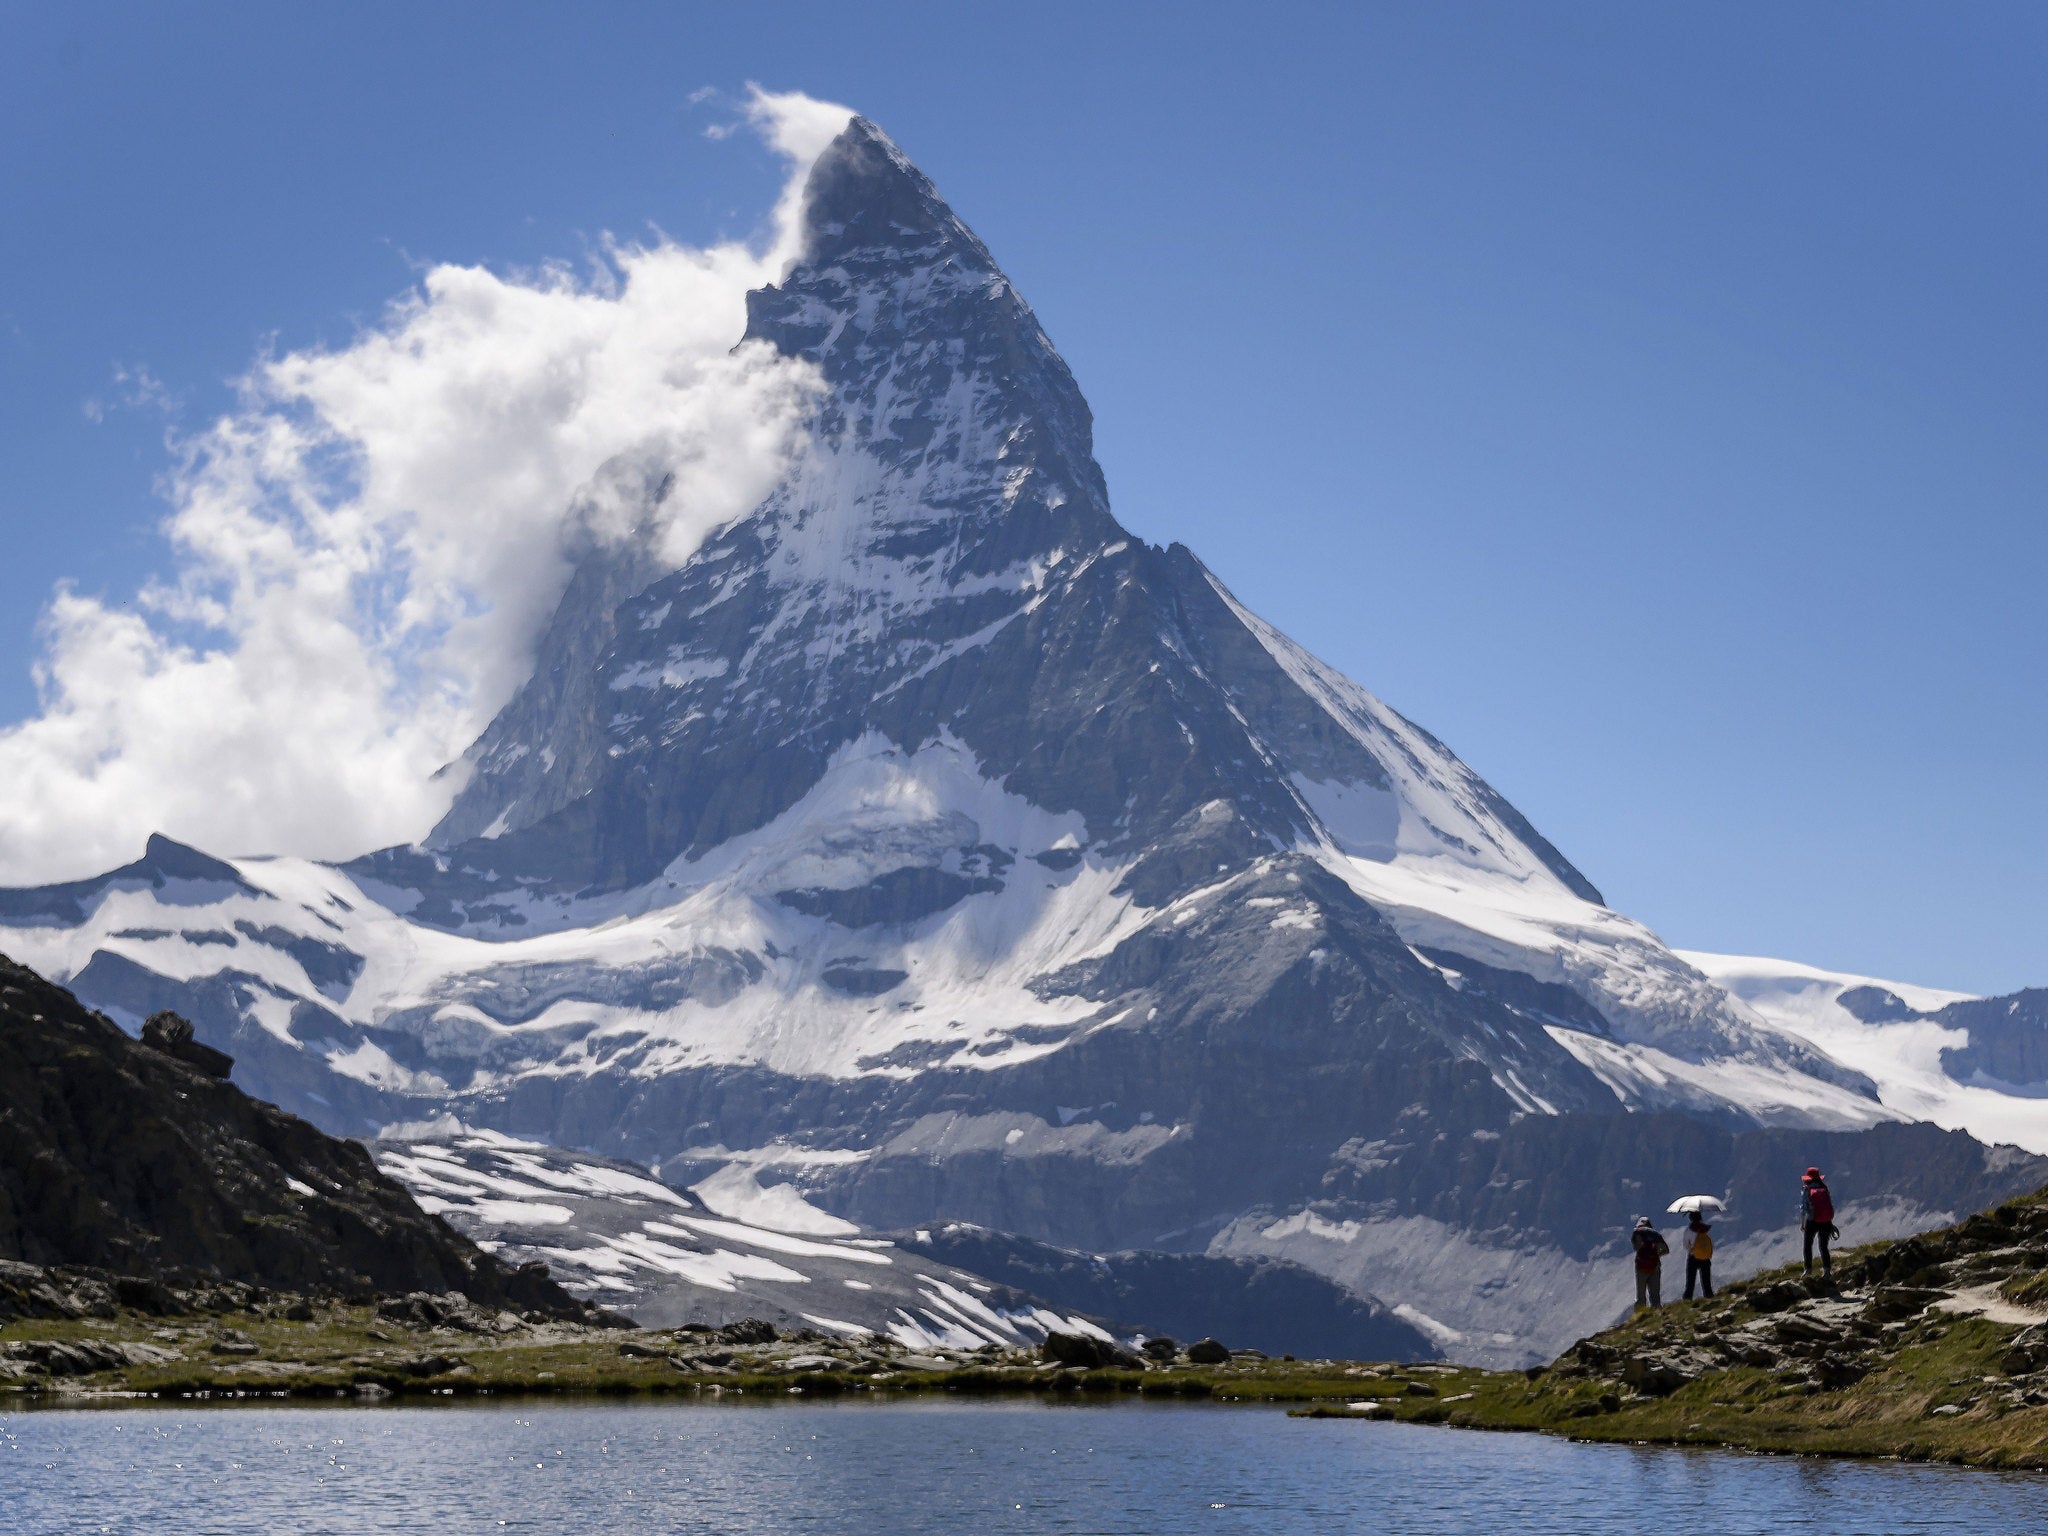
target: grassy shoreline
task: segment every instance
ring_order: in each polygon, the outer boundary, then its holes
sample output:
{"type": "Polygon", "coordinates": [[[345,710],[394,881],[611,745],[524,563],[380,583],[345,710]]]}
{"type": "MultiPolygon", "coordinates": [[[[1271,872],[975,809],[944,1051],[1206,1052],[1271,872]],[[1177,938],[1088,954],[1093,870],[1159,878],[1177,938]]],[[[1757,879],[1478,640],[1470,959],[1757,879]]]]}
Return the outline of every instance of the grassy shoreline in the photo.
{"type": "MultiPolygon", "coordinates": [[[[369,1306],[327,1304],[306,1321],[281,1320],[272,1309],[173,1320],[125,1313],[110,1319],[16,1320],[0,1328],[0,1367],[12,1346],[140,1346],[171,1358],[127,1361],[69,1375],[34,1370],[0,1382],[0,1406],[312,1400],[371,1402],[425,1402],[475,1398],[782,1397],[997,1395],[1296,1403],[1347,1399],[1382,1368],[1332,1361],[1266,1360],[1244,1351],[1225,1364],[1150,1363],[1143,1369],[1063,1367],[1022,1351],[916,1351],[884,1341],[795,1336],[754,1345],[734,1344],[710,1333],[628,1331],[547,1324],[524,1326],[506,1336],[484,1336],[441,1328],[399,1329],[369,1306]]],[[[1432,1366],[1412,1368],[1452,1377],[1484,1374],[1432,1366]]]]}
{"type": "MultiPolygon", "coordinates": [[[[1062,1367],[1018,1351],[921,1353],[883,1342],[792,1337],[754,1346],[724,1344],[714,1335],[532,1325],[500,1338],[441,1328],[398,1328],[367,1305],[322,1304],[308,1321],[279,1318],[274,1309],[175,1319],[125,1313],[109,1319],[16,1319],[0,1330],[0,1362],[18,1345],[144,1346],[167,1356],[72,1375],[22,1374],[0,1384],[0,1408],[282,1403],[423,1404],[481,1400],[687,1400],[707,1402],[847,1398],[883,1403],[937,1395],[1107,1401],[1121,1399],[1285,1406],[1295,1415],[1555,1434],[1571,1439],[1839,1457],[1925,1460],[2005,1469],[2048,1470],[2048,1404],[1999,1411],[1984,1400],[2016,1328],[1970,1317],[1925,1322],[1883,1367],[1836,1391],[1789,1387],[1773,1372],[1744,1366],[1716,1372],[1659,1396],[1624,1390],[1597,1373],[1489,1371],[1470,1367],[1260,1359],[1245,1351],[1224,1365],[1150,1364],[1144,1370],[1062,1367]]],[[[1618,1352],[1745,1309],[1743,1296],[1779,1277],[1766,1277],[1711,1303],[1683,1303],[1638,1317],[1598,1338],[1618,1352]]]]}
{"type": "Polygon", "coordinates": [[[2048,1471],[2048,1313],[2038,1305],[2048,1294],[2048,1203],[2038,1194],[1920,1237],[1872,1244],[1838,1255],[1833,1278],[1809,1277],[1796,1264],[1727,1286],[1716,1297],[1639,1311],[1620,1325],[1581,1341],[1548,1367],[1521,1373],[1487,1373],[1464,1403],[1393,1398],[1296,1410],[1315,1416],[1447,1423],[1460,1428],[1546,1432],[1581,1441],[1715,1448],[1755,1453],[1939,1462],[2005,1470],[2048,1471]]]}
{"type": "Polygon", "coordinates": [[[1004,1348],[920,1351],[882,1338],[778,1333],[761,1323],[657,1332],[477,1308],[454,1294],[346,1301],[224,1288],[169,1315],[101,1300],[63,1316],[13,1317],[0,1328],[0,1407],[333,1400],[406,1403],[479,1399],[740,1399],[1026,1396],[1062,1401],[1136,1399],[1287,1405],[1298,1415],[1546,1433],[1581,1440],[1855,1458],[1893,1458],[2031,1471],[2048,1470],[2048,1196],[2034,1195],[1935,1232],[1839,1254],[1833,1280],[1804,1277],[1795,1266],[1726,1286],[1716,1297],[1645,1311],[1576,1345],[1549,1366],[1524,1372],[1265,1357],[1252,1350],[1197,1364],[1185,1356],[1076,1365],[1004,1348]]]}

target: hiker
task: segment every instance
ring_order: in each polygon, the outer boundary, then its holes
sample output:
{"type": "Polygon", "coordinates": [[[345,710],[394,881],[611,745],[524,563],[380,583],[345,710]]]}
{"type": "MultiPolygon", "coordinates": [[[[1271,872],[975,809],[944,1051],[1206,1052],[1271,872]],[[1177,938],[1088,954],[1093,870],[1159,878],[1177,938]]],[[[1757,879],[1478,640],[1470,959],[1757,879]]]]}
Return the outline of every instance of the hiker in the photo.
{"type": "Polygon", "coordinates": [[[1653,1227],[1650,1216],[1640,1216],[1631,1235],[1631,1241],[1634,1252],[1637,1287],[1636,1306],[1661,1307],[1661,1257],[1670,1251],[1668,1241],[1653,1227]]]}
{"type": "Polygon", "coordinates": [[[1839,1229],[1835,1224],[1832,1196],[1818,1167],[1809,1167],[1801,1179],[1801,1212],[1805,1272],[1811,1275],[1816,1239],[1819,1245],[1823,1276],[1831,1276],[1830,1241],[1839,1235],[1839,1229]]]}
{"type": "Polygon", "coordinates": [[[1711,1278],[1711,1263],[1713,1248],[1710,1225],[1705,1223],[1700,1212],[1696,1210],[1690,1213],[1684,1236],[1684,1250],[1686,1257],[1685,1285],[1682,1299],[1693,1300],[1696,1279],[1700,1286],[1702,1299],[1711,1299],[1714,1293],[1711,1278]]]}

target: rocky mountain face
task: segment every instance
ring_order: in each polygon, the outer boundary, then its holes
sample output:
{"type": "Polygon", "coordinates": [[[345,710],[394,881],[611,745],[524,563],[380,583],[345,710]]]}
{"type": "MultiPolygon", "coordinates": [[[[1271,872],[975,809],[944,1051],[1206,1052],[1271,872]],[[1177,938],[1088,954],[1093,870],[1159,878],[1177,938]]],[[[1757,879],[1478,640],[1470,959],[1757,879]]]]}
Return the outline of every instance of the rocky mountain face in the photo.
{"type": "MultiPolygon", "coordinates": [[[[0,940],[127,1023],[176,1007],[262,1092],[350,1134],[434,1115],[651,1165],[776,1167],[822,1208],[871,1230],[957,1220],[1092,1252],[1140,1247],[1297,1258],[1426,1316],[1441,1347],[1482,1359],[1533,1358],[1569,1341],[1590,1302],[1582,1279],[1621,1241],[1612,1212],[1710,1184],[1727,1140],[1777,1128],[1796,1172],[1809,1136],[1874,1137],[1918,1115],[1852,1061],[1758,1011],[1622,914],[1448,747],[1246,611],[1188,550],[1136,541],[1112,517],[1080,389],[987,249],[878,129],[856,118],[810,173],[803,252],[778,284],[752,295],[744,341],[808,361],[823,383],[806,450],[776,493],[671,568],[639,546],[593,549],[572,579],[526,684],[465,757],[463,790],[428,840],[334,867],[278,858],[224,861],[156,839],[142,861],[94,881],[0,895],[0,940]],[[1563,1256],[1543,1285],[1503,1280],[1528,1255],[1563,1256]],[[1555,1188],[1557,1200],[1502,1203],[1501,1189],[1555,1188]],[[1700,1166],[1666,1156],[1709,1127],[1700,1166]]],[[[1981,1148],[1886,1185],[1869,1220],[1924,1226],[2026,1172],[1981,1148]]],[[[656,519],[674,481],[652,461],[612,466],[656,519]]]]}
{"type": "Polygon", "coordinates": [[[0,957],[0,1259],[33,1266],[86,1266],[127,1276],[224,1279],[295,1291],[458,1291],[480,1303],[573,1314],[579,1309],[541,1270],[503,1266],[420,1210],[402,1188],[377,1172],[360,1145],[330,1137],[306,1122],[250,1098],[224,1080],[224,1063],[194,1054],[169,1020],[154,1021],[157,1044],[140,1043],[35,974],[0,957]]]}
{"type": "Polygon", "coordinates": [[[1209,1337],[1228,1340],[1231,1347],[1307,1357],[1411,1362],[1438,1359],[1441,1352],[1427,1333],[1378,1301],[1349,1290],[1300,1265],[1270,1260],[1140,1250],[1106,1254],[1085,1253],[961,1223],[950,1223],[902,1235],[904,1247],[1092,1315],[1143,1320],[1145,1333],[1186,1341],[1209,1337]]]}
{"type": "Polygon", "coordinates": [[[2039,1093],[2048,1087],[2048,989],[2034,988],[2004,997],[1963,1000],[1948,1005],[1927,1016],[1942,1027],[1963,1032],[1966,1042],[1944,1051],[1943,1068],[1953,1077],[1971,1084],[2039,1093]]]}

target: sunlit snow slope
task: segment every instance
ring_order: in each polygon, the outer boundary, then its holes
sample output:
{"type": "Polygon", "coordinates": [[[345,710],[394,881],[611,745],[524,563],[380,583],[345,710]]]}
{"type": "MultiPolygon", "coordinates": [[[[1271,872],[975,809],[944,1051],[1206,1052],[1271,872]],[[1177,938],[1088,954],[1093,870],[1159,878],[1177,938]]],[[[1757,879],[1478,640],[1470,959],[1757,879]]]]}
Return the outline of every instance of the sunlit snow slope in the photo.
{"type": "Polygon", "coordinates": [[[1778,960],[1687,951],[1683,957],[1778,1028],[1853,1066],[1874,1083],[1885,1106],[1905,1117],[1968,1131],[1983,1140],[2016,1145],[2048,1154],[2048,993],[2038,989],[1992,999],[1815,968],[1778,960]]]}
{"type": "Polygon", "coordinates": [[[876,1332],[913,1348],[1033,1347],[1053,1330],[1112,1337],[1098,1320],[1055,1310],[1024,1294],[930,1260],[808,1206],[786,1183],[765,1188],[745,1173],[689,1195],[668,1187],[637,1166],[451,1125],[430,1134],[378,1141],[373,1148],[379,1168],[411,1189],[423,1208],[443,1216],[488,1250],[516,1263],[540,1259],[575,1293],[651,1327],[732,1323],[749,1317],[851,1337],[876,1332]]]}

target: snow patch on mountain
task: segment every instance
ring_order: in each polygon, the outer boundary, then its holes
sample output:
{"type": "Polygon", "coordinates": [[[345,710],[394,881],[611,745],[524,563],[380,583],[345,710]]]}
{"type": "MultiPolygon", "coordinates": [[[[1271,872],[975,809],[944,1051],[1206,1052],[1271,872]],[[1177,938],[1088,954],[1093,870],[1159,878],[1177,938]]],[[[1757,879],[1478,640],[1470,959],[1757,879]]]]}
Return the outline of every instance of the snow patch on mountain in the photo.
{"type": "Polygon", "coordinates": [[[647,1326],[725,1322],[758,1315],[793,1326],[805,1322],[849,1335],[880,1333],[912,1348],[1031,1347],[1053,1330],[1110,1336],[1098,1323],[941,1264],[815,1211],[787,1184],[763,1191],[748,1171],[705,1181],[721,1199],[720,1214],[635,1166],[448,1122],[417,1128],[433,1134],[377,1141],[372,1150],[380,1169],[408,1187],[425,1210],[441,1215],[495,1254],[514,1262],[540,1259],[571,1292],[633,1316],[647,1326]],[[804,1235],[742,1219],[741,1205],[786,1222],[793,1216],[836,1229],[804,1235]]]}
{"type": "Polygon", "coordinates": [[[1149,914],[1117,889],[1122,867],[1092,854],[1044,863],[1033,857],[1086,844],[1089,830],[1076,814],[1046,812],[984,777],[965,746],[945,737],[910,753],[871,733],[839,751],[813,789],[783,815],[636,890],[584,900],[495,893],[491,918],[454,933],[404,920],[404,901],[306,860],[252,859],[235,863],[245,883],[208,902],[180,889],[174,917],[150,889],[111,889],[78,926],[0,927],[0,946],[50,975],[72,979],[103,951],[181,983],[232,973],[250,993],[249,1010],[282,1044],[306,1045],[291,1023],[304,1004],[331,1024],[320,1046],[331,1069],[364,1084],[422,1095],[454,1091],[447,1067],[411,1069],[357,1029],[410,1035],[435,1061],[474,1069],[461,1085],[474,1090],[518,1070],[661,1072],[710,1063],[756,1064],[794,1075],[907,1075],[938,1060],[986,1070],[1041,1056],[1093,1020],[1098,1008],[1082,998],[1040,995],[1039,978],[1107,951],[1142,926],[1149,914]],[[947,904],[911,919],[848,926],[826,914],[874,896],[885,910],[902,874],[931,877],[947,904]],[[323,992],[294,950],[310,945],[348,955],[359,969],[342,996],[323,992]],[[507,981],[540,976],[558,997],[533,1010],[533,990],[507,981]]]}
{"type": "Polygon", "coordinates": [[[856,1224],[831,1215],[806,1200],[796,1186],[788,1182],[762,1186],[755,1170],[739,1162],[724,1166],[708,1178],[690,1186],[691,1192],[716,1214],[756,1227],[782,1232],[831,1237],[858,1236],[861,1230],[856,1224]]]}
{"type": "Polygon", "coordinates": [[[1830,1130],[1863,1128],[1891,1118],[1910,1118],[1857,1093],[1802,1073],[1791,1073],[1775,1062],[1724,1058],[1693,1061],[1647,1045],[1620,1042],[1549,1024],[1544,1030],[1627,1104],[1673,1108],[1711,1116],[1737,1105],[1758,1123],[1830,1130]]]}
{"type": "Polygon", "coordinates": [[[1970,1031],[1927,1016],[1972,999],[1970,994],[1841,972],[1776,959],[1687,951],[1682,958],[1721,985],[1779,1030],[1805,1040],[1874,1082],[1881,1103],[1898,1116],[1967,1131],[1986,1142],[2016,1145],[2037,1153],[2048,1153],[2048,1098],[2017,1088],[1959,1082],[1944,1063],[1944,1054],[1970,1045],[1970,1031]]]}

